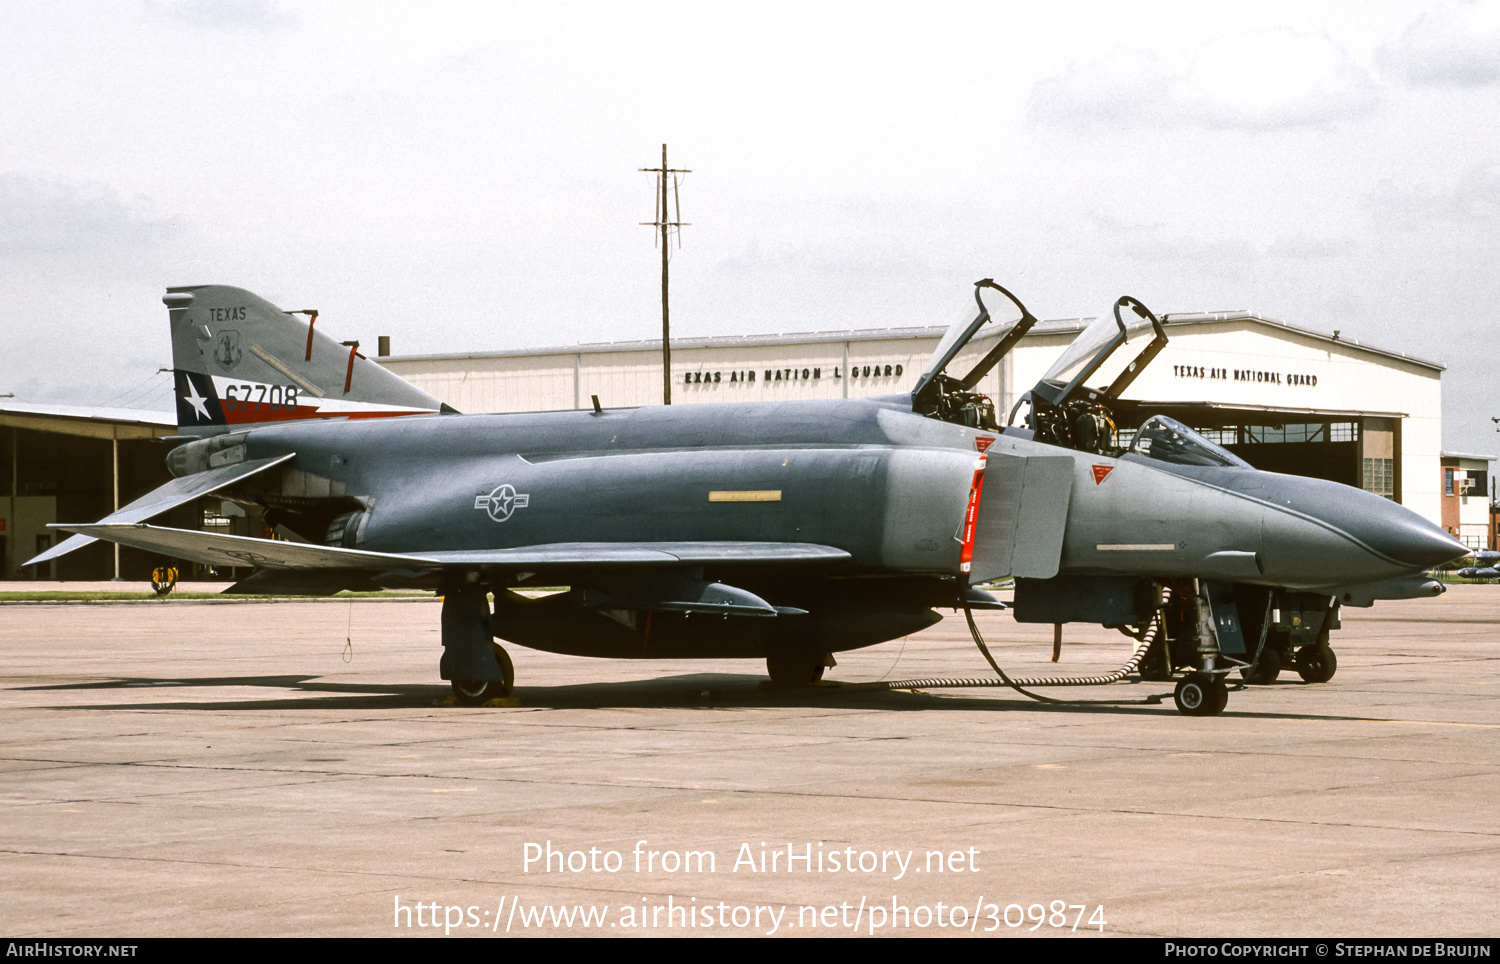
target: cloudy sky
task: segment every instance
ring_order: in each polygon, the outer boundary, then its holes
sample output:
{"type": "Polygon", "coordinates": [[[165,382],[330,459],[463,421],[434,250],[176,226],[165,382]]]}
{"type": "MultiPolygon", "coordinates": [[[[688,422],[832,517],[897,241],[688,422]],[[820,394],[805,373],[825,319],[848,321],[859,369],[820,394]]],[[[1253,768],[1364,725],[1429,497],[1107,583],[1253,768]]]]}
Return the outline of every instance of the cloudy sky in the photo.
{"type": "Polygon", "coordinates": [[[478,350],[650,337],[659,332],[659,268],[650,228],[654,166],[666,141],[673,166],[693,169],[681,189],[685,244],[673,259],[673,333],[693,335],[946,323],[964,306],[972,280],[991,275],[1014,289],[1041,318],[1093,315],[1127,292],[1161,312],[1241,308],[1445,362],[1445,446],[1497,454],[1500,279],[1500,2],[902,4],[346,3],[287,0],[7,1],[0,9],[0,388],[20,400],[167,406],[161,366],[171,363],[161,291],[170,284],[242,285],[287,308],[319,307],[329,331],[347,339],[392,335],[397,353],[478,350]]]}

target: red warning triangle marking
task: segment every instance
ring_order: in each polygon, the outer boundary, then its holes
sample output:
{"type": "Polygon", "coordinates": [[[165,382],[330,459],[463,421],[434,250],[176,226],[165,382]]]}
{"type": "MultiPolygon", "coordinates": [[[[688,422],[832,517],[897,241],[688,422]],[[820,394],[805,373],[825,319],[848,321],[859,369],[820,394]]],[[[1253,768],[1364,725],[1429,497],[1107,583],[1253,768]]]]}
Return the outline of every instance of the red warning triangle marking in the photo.
{"type": "Polygon", "coordinates": [[[1103,482],[1106,477],[1113,471],[1113,465],[1107,465],[1093,464],[1092,469],[1096,484],[1097,485],[1103,482]]]}
{"type": "Polygon", "coordinates": [[[977,436],[974,440],[975,447],[978,452],[983,453],[988,449],[995,440],[994,436],[977,436]]]}

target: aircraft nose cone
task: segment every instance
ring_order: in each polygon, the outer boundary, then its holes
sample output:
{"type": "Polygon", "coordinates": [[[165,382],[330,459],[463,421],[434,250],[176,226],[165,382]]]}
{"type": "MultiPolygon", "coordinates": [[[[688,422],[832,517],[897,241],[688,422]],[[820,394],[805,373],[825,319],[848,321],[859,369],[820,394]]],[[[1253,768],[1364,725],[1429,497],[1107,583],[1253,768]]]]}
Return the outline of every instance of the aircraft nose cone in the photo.
{"type": "Polygon", "coordinates": [[[1267,512],[1265,553],[1287,585],[1355,585],[1419,573],[1467,553],[1466,547],[1438,527],[1406,507],[1378,495],[1320,480],[1264,474],[1254,481],[1264,485],[1264,496],[1282,511],[1267,512]]]}
{"type": "Polygon", "coordinates": [[[1389,523],[1382,527],[1383,531],[1370,534],[1369,542],[1390,556],[1418,570],[1425,570],[1468,554],[1469,549],[1445,531],[1408,511],[1403,510],[1393,519],[1383,520],[1389,523]]]}

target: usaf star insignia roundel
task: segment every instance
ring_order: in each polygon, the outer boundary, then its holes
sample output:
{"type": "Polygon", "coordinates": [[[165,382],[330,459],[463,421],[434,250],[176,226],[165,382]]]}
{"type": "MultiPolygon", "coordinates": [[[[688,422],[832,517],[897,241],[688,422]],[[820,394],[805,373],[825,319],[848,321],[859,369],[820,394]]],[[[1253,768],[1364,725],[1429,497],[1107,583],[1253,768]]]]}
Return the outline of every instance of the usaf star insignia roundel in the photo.
{"type": "Polygon", "coordinates": [[[494,522],[503,522],[508,520],[517,509],[528,507],[530,495],[517,493],[514,487],[508,483],[495,488],[490,494],[476,496],[475,509],[484,510],[494,522]]]}

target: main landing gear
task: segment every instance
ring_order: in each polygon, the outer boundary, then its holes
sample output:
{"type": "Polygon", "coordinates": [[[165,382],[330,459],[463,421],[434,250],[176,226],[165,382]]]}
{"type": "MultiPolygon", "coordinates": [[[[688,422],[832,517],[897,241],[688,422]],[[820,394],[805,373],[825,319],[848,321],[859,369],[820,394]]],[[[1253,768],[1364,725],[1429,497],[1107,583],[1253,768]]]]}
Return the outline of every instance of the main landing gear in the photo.
{"type": "Polygon", "coordinates": [[[788,688],[809,686],[819,682],[823,677],[826,668],[836,664],[831,655],[814,655],[805,651],[785,651],[772,653],[767,656],[767,668],[773,687],[788,688]]]}
{"type": "Polygon", "coordinates": [[[450,680],[456,703],[466,706],[479,706],[510,694],[514,684],[514,666],[505,650],[493,641],[492,623],[487,588],[477,582],[477,580],[445,587],[441,620],[441,636],[444,649],[440,665],[440,677],[450,680]]]}
{"type": "Polygon", "coordinates": [[[513,663],[507,652],[498,643],[491,643],[495,657],[505,678],[499,680],[452,680],[451,684],[456,704],[463,706],[481,706],[497,698],[509,697],[514,687],[515,672],[513,663]]]}

